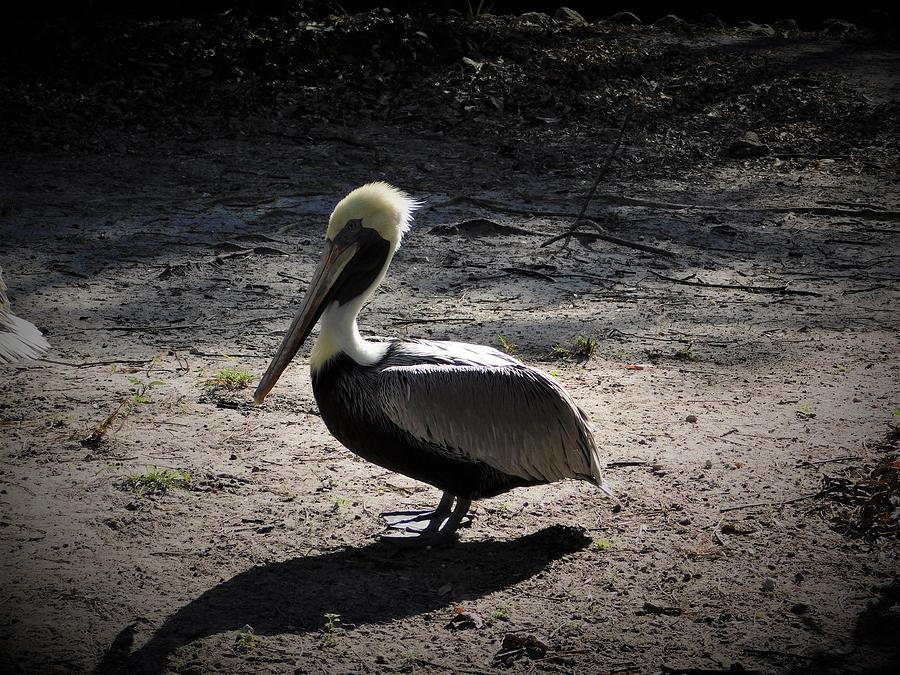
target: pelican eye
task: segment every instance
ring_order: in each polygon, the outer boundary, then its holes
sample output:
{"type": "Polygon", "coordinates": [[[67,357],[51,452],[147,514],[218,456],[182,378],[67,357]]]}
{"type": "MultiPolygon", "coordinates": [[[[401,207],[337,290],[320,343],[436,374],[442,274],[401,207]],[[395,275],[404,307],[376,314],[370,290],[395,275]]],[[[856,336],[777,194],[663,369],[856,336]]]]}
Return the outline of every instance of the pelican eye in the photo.
{"type": "Polygon", "coordinates": [[[362,219],[352,219],[354,220],[349,220],[345,226],[345,230],[349,232],[354,232],[358,230],[362,227],[362,219]]]}

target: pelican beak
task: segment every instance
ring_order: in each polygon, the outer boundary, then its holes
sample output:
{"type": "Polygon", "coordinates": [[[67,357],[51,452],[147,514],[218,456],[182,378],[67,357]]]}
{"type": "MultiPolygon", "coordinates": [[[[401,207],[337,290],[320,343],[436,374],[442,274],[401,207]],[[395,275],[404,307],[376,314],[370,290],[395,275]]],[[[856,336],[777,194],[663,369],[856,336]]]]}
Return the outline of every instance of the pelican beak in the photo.
{"type": "Polygon", "coordinates": [[[315,271],[310,285],[302,304],[281,344],[260,381],[254,395],[254,403],[261,404],[274,386],[282,373],[299,350],[309,335],[313,327],[329,304],[336,281],[359,249],[359,244],[352,241],[338,243],[328,240],[325,251],[315,271]]]}

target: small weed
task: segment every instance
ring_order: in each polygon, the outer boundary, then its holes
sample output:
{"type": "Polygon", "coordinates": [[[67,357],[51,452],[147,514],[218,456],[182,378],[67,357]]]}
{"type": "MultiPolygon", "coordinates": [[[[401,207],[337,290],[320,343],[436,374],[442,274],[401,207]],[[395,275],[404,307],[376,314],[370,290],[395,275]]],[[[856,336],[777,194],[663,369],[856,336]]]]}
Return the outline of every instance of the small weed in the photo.
{"type": "Polygon", "coordinates": [[[810,405],[804,404],[796,410],[797,417],[801,419],[811,419],[816,417],[816,414],[812,410],[810,405]]]}
{"type": "Polygon", "coordinates": [[[336,642],[336,631],[341,625],[341,615],[336,613],[327,613],[324,615],[325,621],[323,628],[323,643],[328,646],[333,646],[336,642]]]}
{"type": "Polygon", "coordinates": [[[406,653],[400,666],[401,672],[413,672],[418,664],[420,657],[416,651],[411,650],[406,653]]]}
{"type": "Polygon", "coordinates": [[[70,424],[70,419],[68,415],[62,414],[55,415],[46,423],[48,427],[53,428],[61,428],[66,427],[70,424]]]}
{"type": "Polygon", "coordinates": [[[503,350],[506,354],[511,355],[516,354],[518,350],[517,346],[508,341],[502,334],[498,334],[497,337],[500,344],[503,350]]]}
{"type": "Polygon", "coordinates": [[[552,356],[557,358],[574,359],[581,361],[587,361],[595,354],[598,348],[598,343],[596,339],[582,335],[579,335],[571,347],[558,344],[554,345],[552,349],[552,356]]]}
{"type": "Polygon", "coordinates": [[[134,386],[132,393],[127,400],[127,404],[123,413],[126,416],[132,412],[136,407],[147,404],[150,400],[147,394],[154,387],[165,384],[162,380],[145,381],[136,377],[130,377],[129,380],[134,386]]]}
{"type": "Polygon", "coordinates": [[[494,5],[493,0],[478,0],[477,4],[473,4],[472,0],[467,0],[467,18],[470,20],[478,19],[485,15],[489,14],[494,5]]]}
{"type": "Polygon", "coordinates": [[[693,362],[697,360],[692,350],[692,345],[687,345],[680,348],[675,352],[674,357],[677,360],[685,362],[693,362]]]}
{"type": "Polygon", "coordinates": [[[92,429],[90,435],[79,442],[85,447],[98,448],[101,444],[107,432],[115,421],[119,418],[123,419],[127,417],[138,407],[151,402],[146,393],[154,387],[165,383],[161,380],[144,381],[134,376],[128,379],[134,386],[129,395],[121,401],[117,408],[92,429]]]}
{"type": "Polygon", "coordinates": [[[561,635],[565,637],[574,637],[582,635],[584,632],[584,627],[579,621],[569,621],[569,623],[560,627],[558,630],[561,635]]]}
{"type": "Polygon", "coordinates": [[[221,390],[234,391],[247,388],[253,380],[253,376],[248,372],[241,369],[228,366],[215,372],[212,377],[204,381],[203,386],[209,391],[221,390]]]}
{"type": "Polygon", "coordinates": [[[502,502],[499,508],[499,511],[504,514],[509,512],[511,509],[511,505],[507,502],[502,502]]]}
{"type": "Polygon", "coordinates": [[[558,371],[554,370],[551,370],[549,373],[551,377],[558,379],[559,377],[558,371]]]}
{"type": "Polygon", "coordinates": [[[187,471],[179,469],[173,470],[160,468],[153,466],[148,466],[146,471],[142,474],[133,474],[128,477],[128,485],[131,490],[141,495],[165,494],[168,490],[178,488],[185,489],[189,487],[191,477],[187,471]]]}
{"type": "Polygon", "coordinates": [[[509,621],[509,613],[508,608],[505,604],[500,604],[495,609],[492,614],[492,618],[497,621],[509,621]]]}
{"type": "Polygon", "coordinates": [[[259,646],[260,640],[259,636],[255,634],[250,626],[245,626],[243,630],[239,631],[235,640],[235,649],[242,653],[247,653],[259,646]]]}
{"type": "Polygon", "coordinates": [[[592,357],[596,352],[598,347],[598,343],[596,339],[582,335],[581,335],[576,338],[574,353],[576,357],[586,360],[592,357]]]}
{"type": "Polygon", "coordinates": [[[551,355],[557,358],[572,358],[572,352],[570,349],[559,344],[555,344],[552,348],[551,355]]]}
{"type": "Polygon", "coordinates": [[[605,551],[614,548],[614,545],[612,541],[605,539],[597,539],[593,541],[592,546],[593,550],[600,551],[605,551]]]}
{"type": "Polygon", "coordinates": [[[349,499],[341,497],[335,497],[333,509],[336,511],[350,503],[349,502],[349,499]]]}

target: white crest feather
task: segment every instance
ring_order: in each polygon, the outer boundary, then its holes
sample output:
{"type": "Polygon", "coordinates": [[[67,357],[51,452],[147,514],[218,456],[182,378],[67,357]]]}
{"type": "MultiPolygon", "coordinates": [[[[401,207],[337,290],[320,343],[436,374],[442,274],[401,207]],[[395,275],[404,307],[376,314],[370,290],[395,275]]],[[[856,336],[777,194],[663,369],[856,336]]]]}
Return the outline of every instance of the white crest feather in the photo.
{"type": "Polygon", "coordinates": [[[395,248],[399,246],[403,236],[410,228],[414,211],[422,205],[405,192],[385,182],[371,182],[352,191],[337,204],[329,220],[327,236],[330,240],[352,220],[361,220],[363,225],[379,232],[381,236],[392,243],[395,248]]]}

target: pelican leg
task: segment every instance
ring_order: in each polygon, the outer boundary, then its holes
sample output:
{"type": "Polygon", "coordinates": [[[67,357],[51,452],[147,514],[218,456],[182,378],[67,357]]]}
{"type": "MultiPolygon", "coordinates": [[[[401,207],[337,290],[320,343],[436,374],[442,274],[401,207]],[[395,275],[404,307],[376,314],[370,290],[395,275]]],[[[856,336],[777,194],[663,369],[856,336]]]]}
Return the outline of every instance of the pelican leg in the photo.
{"type": "Polygon", "coordinates": [[[467,499],[457,498],[456,505],[446,522],[439,528],[439,532],[448,536],[454,534],[467,518],[470,523],[472,517],[468,515],[468,510],[471,505],[471,500],[467,499]]]}
{"type": "Polygon", "coordinates": [[[398,522],[388,527],[387,531],[378,537],[382,541],[402,546],[421,546],[449,544],[456,541],[456,532],[459,527],[467,525],[471,522],[473,516],[467,512],[471,504],[471,500],[449,496],[445,493],[438,508],[432,512],[427,512],[431,516],[415,519],[411,518],[403,523],[398,522]],[[450,505],[456,498],[456,506],[450,510],[450,505]]]}
{"type": "Polygon", "coordinates": [[[389,528],[396,529],[438,529],[440,525],[451,513],[454,496],[445,492],[437,508],[433,510],[415,510],[388,512],[382,513],[381,517],[389,528]]]}

